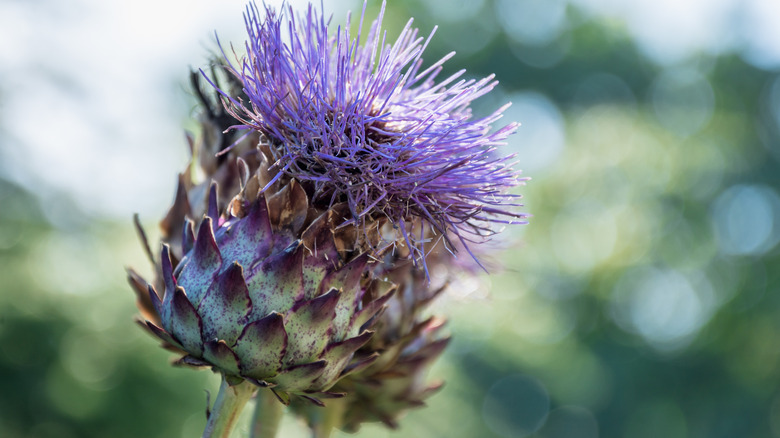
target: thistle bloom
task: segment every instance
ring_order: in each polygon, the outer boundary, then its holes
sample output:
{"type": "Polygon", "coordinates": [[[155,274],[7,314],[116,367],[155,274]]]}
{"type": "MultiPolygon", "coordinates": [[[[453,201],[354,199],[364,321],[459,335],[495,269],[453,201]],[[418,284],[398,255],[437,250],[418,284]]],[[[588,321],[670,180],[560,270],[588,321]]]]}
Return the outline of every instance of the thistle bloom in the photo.
{"type": "MultiPolygon", "coordinates": [[[[483,118],[473,118],[469,105],[497,85],[492,75],[480,80],[462,79],[464,69],[436,84],[435,80],[452,53],[423,70],[422,53],[431,38],[421,38],[410,20],[392,45],[386,44],[381,27],[385,4],[361,45],[361,29],[353,40],[349,23],[332,34],[324,17],[310,5],[307,14],[296,17],[291,8],[279,14],[266,5],[264,19],[255,4],[248,5],[245,16],[247,32],[246,56],[227,67],[243,86],[244,98],[222,92],[227,110],[239,121],[233,129],[259,131],[270,145],[278,178],[289,177],[313,185],[313,202],[329,205],[345,201],[350,208],[352,222],[363,225],[383,217],[389,219],[415,254],[424,261],[423,246],[427,227],[446,241],[453,235],[463,242],[480,241],[494,232],[491,223],[522,223],[525,215],[513,211],[518,197],[506,191],[524,180],[509,165],[510,156],[495,155],[495,149],[517,128],[515,123],[490,131],[506,106],[483,118]]],[[[365,5],[359,29],[363,27],[365,5]]]]}
{"type": "MultiPolygon", "coordinates": [[[[221,98],[224,109],[205,95],[195,74],[192,82],[203,106],[200,139],[190,142],[192,162],[180,176],[174,204],[161,223],[163,248],[158,259],[153,256],[142,229],[138,226],[157,276],[151,285],[131,270],[130,281],[138,295],[145,328],[163,341],[163,345],[182,354],[178,364],[209,367],[223,375],[223,384],[204,436],[227,433],[236,411],[258,387],[269,387],[284,404],[302,397],[321,406],[320,397],[345,396],[342,428],[356,430],[363,421],[382,421],[391,427],[404,410],[421,404],[439,385],[425,385],[424,373],[446,346],[449,338],[440,331],[444,319],[426,316],[426,307],[445,287],[433,284],[416,262],[451,271],[455,250],[484,240],[493,233],[496,223],[523,223],[524,214],[515,212],[518,196],[507,191],[525,180],[495,150],[517,126],[511,124],[492,130],[504,107],[485,118],[472,118],[469,104],[496,86],[492,76],[479,80],[462,80],[463,71],[435,83],[448,56],[422,71],[422,53],[429,39],[419,37],[409,21],[394,44],[386,44],[381,29],[383,10],[370,27],[363,45],[344,28],[330,34],[326,20],[312,7],[301,17],[288,8],[280,14],[266,6],[264,19],[256,5],[249,4],[245,17],[249,38],[244,59],[218,61],[209,75],[203,74],[221,98]],[[207,178],[196,184],[191,170],[196,164],[207,178]]],[[[310,419],[322,417],[304,408],[295,410],[310,419]]]]}

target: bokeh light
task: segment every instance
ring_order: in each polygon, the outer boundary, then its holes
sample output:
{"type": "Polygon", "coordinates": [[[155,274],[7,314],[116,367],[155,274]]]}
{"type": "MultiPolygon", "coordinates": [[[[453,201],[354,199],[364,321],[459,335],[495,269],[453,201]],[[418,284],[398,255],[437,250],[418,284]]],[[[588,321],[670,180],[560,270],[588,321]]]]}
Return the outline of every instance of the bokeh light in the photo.
{"type": "Polygon", "coordinates": [[[522,124],[517,133],[510,138],[510,146],[513,152],[523,157],[523,171],[528,174],[536,174],[554,163],[565,147],[565,129],[563,117],[554,103],[544,96],[536,92],[519,92],[508,95],[508,101],[512,102],[512,106],[504,113],[505,120],[523,120],[522,124]]]}
{"type": "Polygon", "coordinates": [[[780,240],[780,197],[771,187],[736,185],[727,189],[715,199],[712,214],[712,218],[721,252],[731,255],[761,255],[772,249],[780,240]]]}
{"type": "Polygon", "coordinates": [[[702,326],[708,322],[715,309],[715,298],[709,284],[701,276],[691,279],[679,272],[649,268],[639,268],[635,271],[629,271],[618,281],[611,300],[611,313],[613,318],[623,329],[637,333],[654,346],[662,350],[674,349],[686,346],[702,326]]]}

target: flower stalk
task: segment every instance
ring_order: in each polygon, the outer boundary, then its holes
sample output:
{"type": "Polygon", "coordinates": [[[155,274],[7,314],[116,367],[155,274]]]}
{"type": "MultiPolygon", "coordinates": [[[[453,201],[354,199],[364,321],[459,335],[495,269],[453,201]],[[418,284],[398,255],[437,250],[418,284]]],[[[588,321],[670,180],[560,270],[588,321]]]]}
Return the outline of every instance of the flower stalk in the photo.
{"type": "Polygon", "coordinates": [[[203,434],[203,438],[228,438],[233,427],[236,421],[240,415],[245,405],[250,399],[256,388],[255,386],[246,381],[231,386],[223,374],[218,396],[209,414],[208,421],[203,434]]]}
{"type": "Polygon", "coordinates": [[[312,438],[329,438],[333,430],[341,426],[347,404],[344,399],[334,399],[327,402],[326,406],[320,409],[314,410],[315,415],[311,420],[312,438]]]}
{"type": "Polygon", "coordinates": [[[256,403],[254,415],[252,421],[251,438],[272,438],[276,437],[284,410],[284,405],[278,401],[270,390],[258,390],[256,397],[256,403]]]}

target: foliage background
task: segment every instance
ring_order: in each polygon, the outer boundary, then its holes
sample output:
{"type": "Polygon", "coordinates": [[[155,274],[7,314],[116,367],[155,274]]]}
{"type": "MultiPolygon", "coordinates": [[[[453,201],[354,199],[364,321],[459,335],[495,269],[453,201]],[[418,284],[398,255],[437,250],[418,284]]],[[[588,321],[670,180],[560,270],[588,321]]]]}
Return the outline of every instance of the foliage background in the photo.
{"type": "MultiPolygon", "coordinates": [[[[454,49],[459,54],[445,66],[451,73],[464,66],[474,78],[496,73],[502,85],[475,110],[482,114],[509,100],[515,102],[506,117],[524,124],[508,146],[532,180],[523,190],[532,224],[508,232],[494,263],[506,266],[489,277],[460,284],[434,310],[450,314],[454,342],[430,375],[448,382],[427,408],[410,412],[397,436],[594,438],[599,437],[780,437],[780,296],[777,292],[780,231],[780,38],[776,26],[780,11],[772,0],[730,1],[493,0],[421,1],[390,1],[385,22],[391,36],[412,15],[424,34],[440,24],[425,58],[430,62],[454,49]]],[[[188,66],[201,67],[215,44],[209,33],[215,28],[223,41],[242,42],[241,2],[174,1],[119,4],[82,0],[66,5],[50,0],[0,1],[0,422],[3,437],[197,437],[205,424],[206,388],[215,394],[215,375],[169,367],[170,356],[131,323],[136,310],[122,270],[128,264],[149,272],[129,218],[137,210],[151,231],[172,197],[176,173],[186,161],[182,127],[193,129],[194,97],[185,89],[188,66]]],[[[347,8],[359,10],[359,2],[325,2],[339,24],[347,8]]],[[[288,417],[282,436],[305,436],[302,426],[288,417]]],[[[363,436],[395,435],[370,424],[363,436]]],[[[370,1],[368,16],[373,18],[380,5],[370,1]]]]}

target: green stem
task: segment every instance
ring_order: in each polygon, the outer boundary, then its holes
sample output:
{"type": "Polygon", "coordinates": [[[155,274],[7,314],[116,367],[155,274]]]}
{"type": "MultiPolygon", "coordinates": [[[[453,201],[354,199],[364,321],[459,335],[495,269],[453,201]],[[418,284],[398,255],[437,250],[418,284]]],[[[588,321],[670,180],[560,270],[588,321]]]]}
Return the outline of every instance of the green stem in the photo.
{"type": "Polygon", "coordinates": [[[256,404],[254,416],[252,422],[251,438],[273,438],[276,436],[284,410],[284,406],[269,389],[261,389],[257,392],[256,399],[256,404]]]}
{"type": "Polygon", "coordinates": [[[244,406],[251,397],[256,387],[247,381],[243,381],[236,385],[230,387],[223,374],[221,384],[217,398],[210,413],[206,427],[203,434],[203,438],[228,438],[231,430],[237,419],[242,411],[244,406]]]}
{"type": "Polygon", "coordinates": [[[346,404],[343,399],[332,399],[326,401],[326,406],[323,408],[312,408],[317,415],[312,425],[312,438],[329,438],[333,430],[341,425],[346,407],[346,404]]]}

